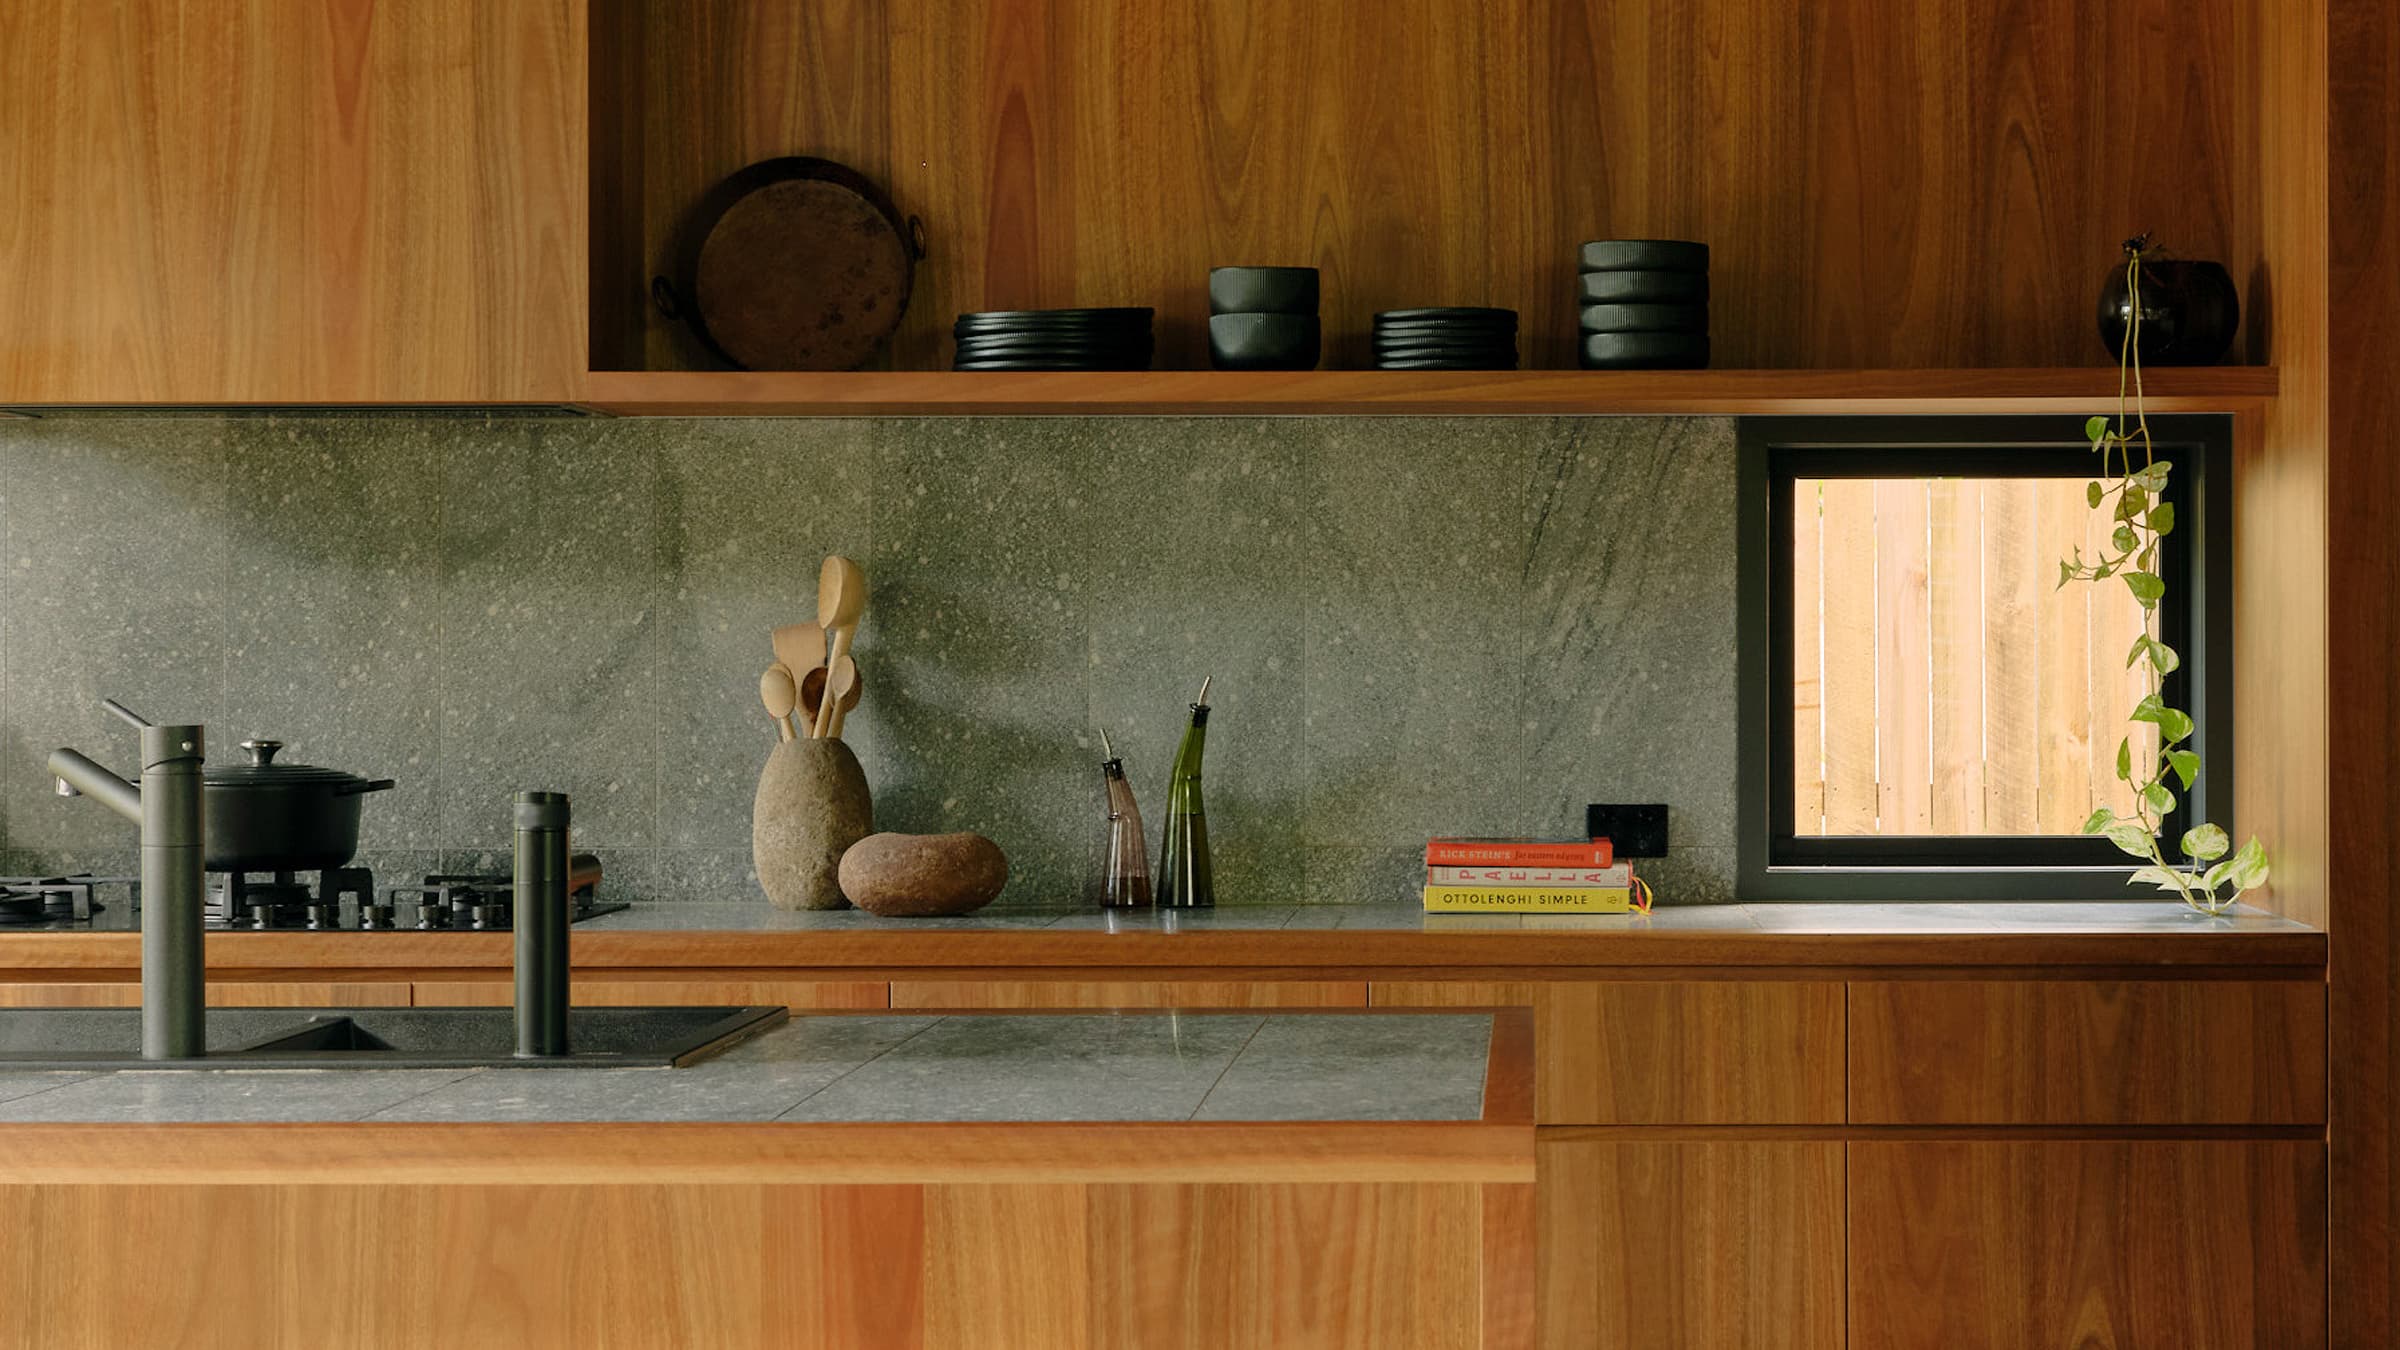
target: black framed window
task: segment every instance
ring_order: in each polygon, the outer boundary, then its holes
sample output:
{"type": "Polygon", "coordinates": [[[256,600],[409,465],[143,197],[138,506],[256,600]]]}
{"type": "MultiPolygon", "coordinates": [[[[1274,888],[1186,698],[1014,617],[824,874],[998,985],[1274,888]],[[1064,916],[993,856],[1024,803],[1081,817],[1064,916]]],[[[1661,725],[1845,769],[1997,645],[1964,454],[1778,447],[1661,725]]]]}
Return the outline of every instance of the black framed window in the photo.
{"type": "MultiPolygon", "coordinates": [[[[2121,741],[2139,758],[2156,730],[2126,722],[2149,677],[2125,657],[2142,630],[2140,608],[2120,582],[2058,584],[2058,562],[2078,548],[2091,557],[2106,538],[2085,494],[2099,467],[2079,418],[1746,418],[1741,427],[1740,893],[1758,899],[2150,898],[2124,885],[2135,863],[2105,840],[2079,833],[2095,807],[2130,807],[2130,791],[2114,775],[2121,741]]],[[[2170,841],[2201,818],[2230,822],[2230,418],[2152,417],[2158,456],[2174,462],[2167,495],[2176,515],[2157,564],[2168,591],[2156,634],[2183,657],[2160,691],[2167,703],[2191,711],[2204,771],[2165,826],[2170,841]]]]}

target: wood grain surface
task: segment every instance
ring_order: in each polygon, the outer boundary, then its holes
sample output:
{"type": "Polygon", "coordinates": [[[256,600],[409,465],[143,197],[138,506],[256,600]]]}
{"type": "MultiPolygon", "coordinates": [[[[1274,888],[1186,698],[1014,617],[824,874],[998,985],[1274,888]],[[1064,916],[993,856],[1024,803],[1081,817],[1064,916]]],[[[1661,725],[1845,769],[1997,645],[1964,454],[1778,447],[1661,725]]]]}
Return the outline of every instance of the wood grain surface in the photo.
{"type": "MultiPolygon", "coordinates": [[[[1814,370],[1410,372],[1400,371],[1227,372],[1170,370],[1143,373],[910,371],[842,373],[595,371],[588,382],[584,405],[620,415],[679,416],[728,415],[1011,414],[1168,415],[1181,413],[1395,415],[1456,414],[1613,414],[2080,413],[2112,403],[2117,382],[2113,370],[1987,368],[1931,370],[1814,370]]],[[[2152,373],[2146,385],[2153,411],[2257,410],[2278,388],[2278,372],[2268,367],[2221,367],[2152,373]]]]}
{"type": "MultiPolygon", "coordinates": [[[[930,252],[889,363],[906,370],[946,366],[948,325],[960,310],[1080,304],[1157,305],[1162,368],[1205,368],[1206,270],[1220,263],[1306,264],[1323,268],[1328,366],[1362,366],[1370,313],[1399,305],[1502,304],[1521,310],[1528,367],[1573,366],[1575,245],[1593,237],[1692,237],[1712,242],[1715,361],[1720,367],[2098,365],[2107,360],[2091,324],[2096,292],[2122,237],[2142,227],[2250,279],[2260,250],[2254,0],[2137,0],[2102,6],[2043,0],[2001,9],[1954,0],[1895,9],[1865,0],[1798,6],[1767,0],[1661,5],[1624,0],[1416,0],[1399,10],[1361,5],[1158,5],[1139,0],[970,0],[931,7],[865,0],[798,6],[760,0],[648,0],[642,15],[644,129],[592,210],[658,269],[679,219],[706,186],[748,162],[778,154],[821,154],[859,167],[926,223],[930,252]]],[[[693,355],[646,301],[647,271],[626,270],[593,286],[596,345],[670,370],[693,355]]]]}
{"type": "MultiPolygon", "coordinates": [[[[893,979],[1229,979],[1476,978],[1475,971],[1636,971],[1684,967],[1778,979],[1795,970],[1906,967],[1973,969],[2061,968],[2073,971],[2142,967],[2263,978],[2307,978],[2323,972],[2326,935],[2306,930],[2263,931],[2196,923],[2170,931],[1950,931],[1935,933],[1684,930],[1639,927],[1385,930],[1227,930],[1204,933],[1098,933],[1016,929],[793,932],[622,930],[577,933],[571,945],[578,979],[627,970],[736,972],[723,978],[850,978],[853,970],[893,979]]],[[[309,934],[303,933],[210,934],[205,945],[212,969],[304,971],[316,979],[354,970],[409,971],[422,980],[509,969],[512,957],[509,935],[464,933],[309,934]]],[[[129,933],[0,934],[0,980],[98,969],[123,973],[138,964],[139,937],[129,933]]]]}
{"type": "Polygon", "coordinates": [[[1543,1125],[1616,1124],[1810,1124],[1843,1120],[1843,997],[1840,983],[1748,981],[1526,982],[1378,980],[1371,990],[1375,1007],[1530,1006],[1534,1009],[1537,1117],[1543,1125]]]}
{"type": "Polygon", "coordinates": [[[2395,931],[2393,897],[2400,888],[2400,830],[2395,830],[2391,779],[2400,757],[2400,687],[2391,653],[2400,647],[2393,597],[2400,594],[2400,386],[2400,271],[2389,265],[2400,224],[2400,12],[2384,0],[2331,0],[2329,60],[2294,60],[2300,79],[2329,77],[2330,231],[2311,232],[2295,221],[2298,244],[2322,243],[2330,293],[2327,390],[2327,567],[2333,586],[2326,633],[2327,715],[2332,722],[2322,891],[2315,893],[2339,939],[2332,953],[2333,1344],[2364,1349],[2391,1345],[2400,1334],[2400,1029],[2400,931],[2395,931]]]}
{"type": "Polygon", "coordinates": [[[2305,1350],[2326,1345],[2325,1147],[2317,1141],[1875,1142],[1848,1145],[1849,1341],[1850,1350],[1951,1350],[1958,1346],[2087,1347],[2091,1350],[2146,1350],[2150,1347],[2246,1347],[2305,1350]]]}
{"type": "Polygon", "coordinates": [[[1516,1185],[1534,1181],[1534,1128],[1529,1119],[1502,1122],[1112,1123],[1089,1124],[452,1123],[433,1130],[417,1124],[335,1123],[256,1125],[0,1124],[0,1186],[49,1184],[146,1185],[206,1182],[227,1185],[419,1184],[604,1185],[634,1177],[675,1184],[830,1184],[1432,1181],[1516,1185]],[[1139,1132],[1141,1148],[1123,1147],[1127,1131],[1139,1132]]]}
{"type": "Polygon", "coordinates": [[[1544,1140],[1538,1151],[1541,1343],[1552,1350],[1605,1346],[1669,1346],[1694,1350],[1840,1350],[1844,1343],[1844,1160],[1840,1142],[1621,1142],[1544,1140]]]}
{"type": "Polygon", "coordinates": [[[64,0],[0,5],[0,119],[11,151],[0,163],[0,402],[451,401],[572,399],[585,366],[584,9],[580,0],[394,0],[379,4],[267,0],[245,5],[189,0],[98,6],[64,0]]]}
{"type": "MultiPolygon", "coordinates": [[[[1247,1350],[1520,1347],[1524,1340],[1484,1339],[1484,1187],[1451,1183],[1194,1184],[668,1185],[637,1182],[595,1186],[0,1186],[0,1225],[48,1254],[48,1262],[12,1262],[0,1280],[0,1343],[68,1350],[157,1345],[255,1350],[501,1346],[543,1349],[790,1346],[810,1350],[972,1350],[1168,1348],[1247,1350]],[[191,1260],[197,1250],[240,1260],[191,1260]]],[[[1522,1329],[1521,1311],[1500,1309],[1502,1325],[1522,1329]]]]}
{"type": "Polygon", "coordinates": [[[1849,1121],[1862,1124],[2319,1124],[2326,1119],[2325,985],[2293,982],[1857,982],[1848,987],[1849,1121]]]}
{"type": "Polygon", "coordinates": [[[891,985],[890,1005],[893,1009],[926,1010],[1070,1008],[1172,1008],[1365,1007],[1368,1001],[1366,981],[1076,981],[969,980],[901,981],[891,985]]]}
{"type": "MultiPolygon", "coordinates": [[[[571,1003],[582,1006],[619,1006],[778,1005],[799,1009],[879,1010],[889,1007],[889,984],[868,980],[817,980],[754,976],[744,979],[729,972],[725,977],[609,978],[574,978],[569,986],[571,1003]]],[[[473,979],[417,981],[412,989],[416,1006],[505,1006],[514,1003],[514,981],[505,976],[473,979]]]]}

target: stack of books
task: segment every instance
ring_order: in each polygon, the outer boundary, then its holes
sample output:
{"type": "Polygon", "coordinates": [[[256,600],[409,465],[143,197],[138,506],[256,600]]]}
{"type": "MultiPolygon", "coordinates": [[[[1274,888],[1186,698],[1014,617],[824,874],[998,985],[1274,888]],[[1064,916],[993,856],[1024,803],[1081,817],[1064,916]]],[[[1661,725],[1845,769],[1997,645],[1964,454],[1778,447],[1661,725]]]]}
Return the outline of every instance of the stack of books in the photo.
{"type": "Polygon", "coordinates": [[[1629,864],[1615,861],[1609,839],[1564,842],[1484,839],[1434,839],[1427,846],[1428,879],[1422,894],[1426,914],[1504,913],[1531,914],[1576,913],[1624,913],[1649,907],[1629,864]]]}

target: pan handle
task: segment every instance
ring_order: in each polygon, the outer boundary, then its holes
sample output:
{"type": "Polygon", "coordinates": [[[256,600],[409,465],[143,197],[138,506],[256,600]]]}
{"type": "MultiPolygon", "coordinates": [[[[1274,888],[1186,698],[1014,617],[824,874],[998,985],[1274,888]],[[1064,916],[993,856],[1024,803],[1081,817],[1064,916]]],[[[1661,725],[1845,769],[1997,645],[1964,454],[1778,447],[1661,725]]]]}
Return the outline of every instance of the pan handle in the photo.
{"type": "Polygon", "coordinates": [[[654,306],[668,319],[681,321],[684,317],[684,309],[674,285],[663,275],[653,276],[650,289],[654,306]]]}
{"type": "Polygon", "coordinates": [[[912,214],[906,220],[907,242],[915,260],[923,260],[928,256],[926,244],[926,228],[920,216],[912,214]]]}
{"type": "Polygon", "coordinates": [[[379,779],[356,784],[347,784],[336,786],[332,794],[337,797],[364,794],[392,789],[396,787],[396,780],[386,779],[379,779]]]}

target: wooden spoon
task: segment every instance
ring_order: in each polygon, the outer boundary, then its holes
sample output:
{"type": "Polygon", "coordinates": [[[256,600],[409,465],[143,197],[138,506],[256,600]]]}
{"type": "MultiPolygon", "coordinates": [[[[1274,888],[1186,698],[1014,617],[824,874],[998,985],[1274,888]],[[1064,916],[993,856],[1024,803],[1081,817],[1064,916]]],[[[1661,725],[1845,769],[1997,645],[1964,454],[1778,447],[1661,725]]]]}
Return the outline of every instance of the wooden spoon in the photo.
{"type": "Polygon", "coordinates": [[[779,662],[767,668],[760,678],[760,693],[762,702],[775,725],[779,741],[791,741],[797,736],[789,719],[797,699],[797,689],[790,668],[779,662]]]}
{"type": "Polygon", "coordinates": [[[825,737],[833,739],[840,739],[846,713],[857,705],[860,695],[859,675],[854,659],[846,652],[837,658],[828,672],[820,715],[827,727],[825,737]]]}
{"type": "MultiPolygon", "coordinates": [[[[810,670],[800,681],[799,713],[813,724],[821,706],[823,693],[828,681],[829,671],[821,666],[810,670]]],[[[843,661],[849,664],[853,673],[848,692],[841,700],[837,712],[837,718],[854,709],[859,704],[863,682],[857,675],[853,658],[845,654],[843,661]]]]}
{"type": "Polygon", "coordinates": [[[823,628],[815,622],[778,626],[772,631],[771,642],[776,660],[796,679],[809,669],[823,667],[826,656],[826,636],[823,628]]]}
{"type": "MultiPolygon", "coordinates": [[[[852,561],[837,554],[826,558],[821,568],[817,623],[831,638],[830,653],[825,663],[830,671],[847,653],[866,600],[866,580],[862,570],[852,561]]],[[[812,733],[819,737],[830,736],[839,697],[826,700],[819,713],[812,733]]]]}

